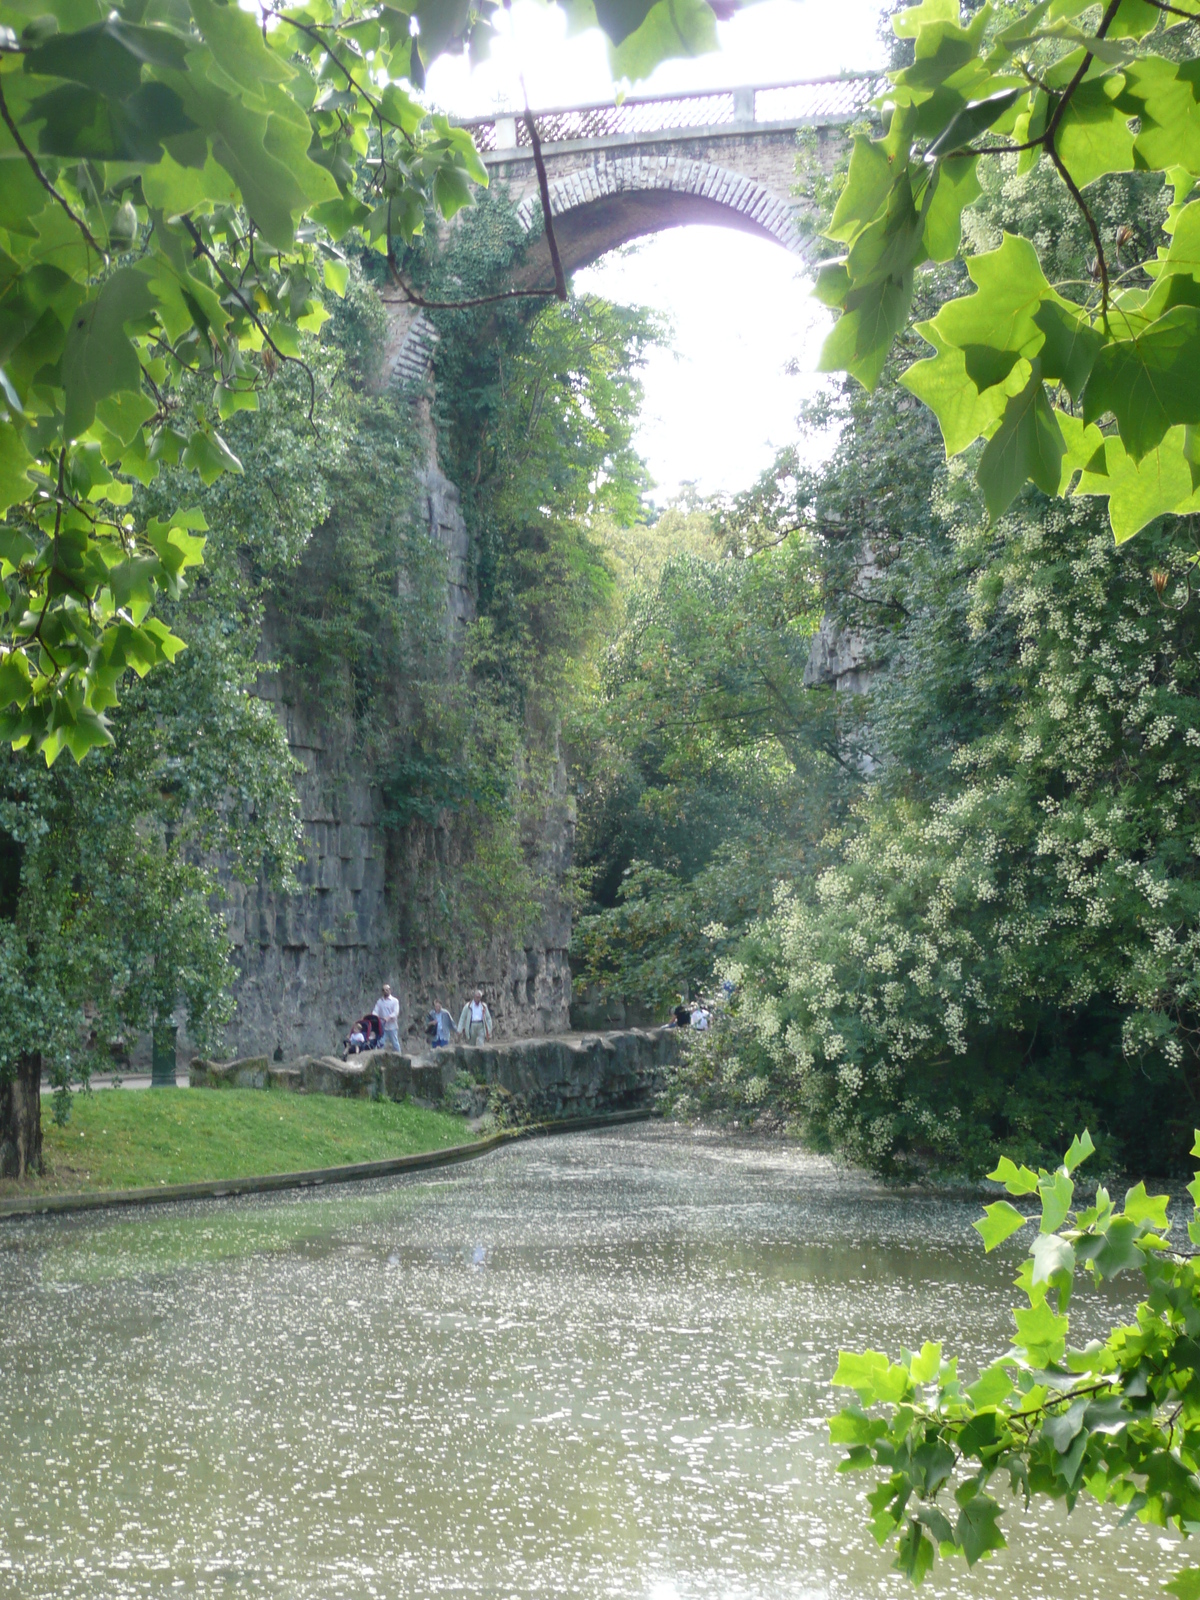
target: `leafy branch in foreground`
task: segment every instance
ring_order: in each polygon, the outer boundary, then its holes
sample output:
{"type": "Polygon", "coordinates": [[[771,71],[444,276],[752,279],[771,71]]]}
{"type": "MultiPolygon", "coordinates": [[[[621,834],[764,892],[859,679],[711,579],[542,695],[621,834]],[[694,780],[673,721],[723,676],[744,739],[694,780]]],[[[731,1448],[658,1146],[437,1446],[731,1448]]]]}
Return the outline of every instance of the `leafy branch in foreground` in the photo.
{"type": "MultiPolygon", "coordinates": [[[[1166,1195],[1148,1196],[1143,1183],[1129,1190],[1120,1208],[1100,1185],[1090,1206],[1073,1211],[1075,1169],[1095,1150],[1087,1130],[1074,1140],[1058,1169],[1033,1171],[1004,1157],[991,1175],[1015,1198],[1036,1196],[1040,1204],[1039,1234],[1015,1281],[1029,1303],[1014,1309],[1014,1345],[968,1385],[959,1379],[956,1358],[944,1359],[942,1345],[929,1343],[895,1363],[879,1352],[841,1353],[833,1383],[856,1391],[859,1403],[840,1410],[829,1423],[832,1441],[848,1449],[839,1471],[882,1469],[883,1479],[868,1497],[873,1535],[881,1545],[898,1536],[895,1566],[919,1584],[938,1555],[962,1555],[970,1565],[1007,1543],[998,1525],[1003,1508],[988,1490],[997,1477],[1027,1504],[1036,1497],[1064,1501],[1069,1511],[1081,1493],[1185,1537],[1200,1524],[1200,1278],[1195,1258],[1170,1251],[1166,1195]],[[1129,1271],[1141,1271],[1147,1288],[1134,1322],[1080,1348],[1068,1346],[1071,1295],[1079,1269],[1098,1283],[1129,1271]]],[[[1004,1200],[988,1205],[977,1227],[989,1252],[1036,1219],[1004,1200]]],[[[1165,1586],[1179,1600],[1200,1598],[1200,1566],[1189,1566],[1165,1586]]],[[[1196,1204],[1188,1238],[1200,1245],[1200,1176],[1198,1172],[1188,1191],[1196,1204]]],[[[1200,1155],[1200,1129],[1192,1153],[1200,1155]]]]}
{"type": "MultiPolygon", "coordinates": [[[[174,658],[184,643],[149,613],[157,598],[179,596],[188,571],[203,561],[204,519],[187,507],[143,526],[130,510],[135,483],[150,484],[164,464],[194,470],[206,484],[241,466],[218,430],[236,411],[251,409],[282,364],[305,364],[302,341],[326,320],[325,291],[344,294],[349,266],[339,245],[355,228],[391,262],[395,237],[411,245],[431,212],[450,219],[488,178],[469,135],[414,97],[429,62],[446,49],[484,45],[497,5],[459,6],[456,0],[314,0],[251,11],[215,0],[11,0],[0,24],[0,739],[40,750],[49,763],[66,747],[78,758],[111,739],[106,720],[123,680],[174,658]],[[180,381],[190,373],[211,381],[211,403],[184,402],[180,381]]],[[[601,18],[618,72],[642,77],[662,58],[715,46],[715,15],[704,0],[636,0],[601,18]]],[[[565,0],[576,22],[597,24],[591,0],[565,0]]]]}
{"type": "Polygon", "coordinates": [[[1117,540],[1128,538],[1158,516],[1200,510],[1200,198],[1200,101],[1196,94],[1195,5],[1169,6],[1159,0],[1109,0],[1103,9],[1084,0],[1040,0],[1014,14],[988,2],[963,26],[957,0],[925,0],[894,18],[896,35],[913,43],[914,63],[891,74],[891,87],[878,103],[887,121],[883,137],[857,136],[846,184],[826,233],[847,252],[819,268],[816,293],[841,314],[822,351],[823,368],[848,371],[873,389],[895,337],[908,323],[917,268],[960,254],[962,211],[980,195],[979,161],[1008,158],[1024,174],[1045,155],[1087,223],[1095,252],[1089,279],[1051,285],[1033,243],[1007,234],[998,250],[966,260],[976,293],[946,303],[933,319],[916,327],[935,352],[909,369],[903,381],[938,417],[949,457],[984,441],[976,469],[991,516],[1000,516],[1028,481],[1050,495],[1105,495],[1117,540]],[[1157,254],[1113,275],[1119,240],[1106,242],[1087,191],[1107,174],[1159,170],[1175,193],[1157,254]]]}

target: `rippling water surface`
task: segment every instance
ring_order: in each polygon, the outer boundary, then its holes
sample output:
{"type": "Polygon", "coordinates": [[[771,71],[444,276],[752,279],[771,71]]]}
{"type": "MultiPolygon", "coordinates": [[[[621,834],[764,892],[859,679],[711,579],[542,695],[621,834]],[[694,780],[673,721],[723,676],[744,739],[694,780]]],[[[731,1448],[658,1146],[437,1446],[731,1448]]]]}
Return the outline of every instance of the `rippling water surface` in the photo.
{"type": "MultiPolygon", "coordinates": [[[[862,1525],[863,1477],[836,1477],[825,1425],[838,1346],[898,1348],[944,1332],[970,1365],[1004,1348],[1014,1251],[985,1259],[970,1226],[976,1202],[896,1196],[790,1151],[644,1126],[522,1145],[448,1172],[360,1189],[0,1225],[0,1593],[24,1597],[261,1596],[290,1600],[415,1596],[637,1597],[641,1600],[844,1600],[906,1593],[862,1525]]],[[[1012,1549],[971,1574],[940,1562],[920,1593],[1014,1600],[1117,1600],[1154,1591],[1173,1567],[1155,1532],[1085,1510],[1031,1517],[1014,1505],[1003,1518],[1012,1549]]]]}

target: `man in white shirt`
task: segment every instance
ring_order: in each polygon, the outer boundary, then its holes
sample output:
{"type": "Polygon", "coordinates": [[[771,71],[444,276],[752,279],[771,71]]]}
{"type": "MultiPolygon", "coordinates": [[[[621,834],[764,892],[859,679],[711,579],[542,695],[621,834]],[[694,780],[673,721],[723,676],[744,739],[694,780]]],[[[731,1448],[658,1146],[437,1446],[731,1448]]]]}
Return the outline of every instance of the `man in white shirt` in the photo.
{"type": "Polygon", "coordinates": [[[707,1031],[710,1026],[711,1014],[702,999],[693,1010],[691,1016],[691,1027],[696,1030],[707,1031]]]}
{"type": "Polygon", "coordinates": [[[482,990],[476,989],[471,1000],[465,1004],[459,1018],[456,1031],[465,1037],[469,1044],[479,1044],[492,1037],[493,1023],[490,1011],[483,999],[482,990]]]}
{"type": "Polygon", "coordinates": [[[381,997],[374,1006],[373,1013],[380,1021],[383,1030],[381,1048],[389,1048],[399,1052],[400,1046],[398,1027],[399,1001],[392,994],[389,984],[384,983],[381,997]]]}

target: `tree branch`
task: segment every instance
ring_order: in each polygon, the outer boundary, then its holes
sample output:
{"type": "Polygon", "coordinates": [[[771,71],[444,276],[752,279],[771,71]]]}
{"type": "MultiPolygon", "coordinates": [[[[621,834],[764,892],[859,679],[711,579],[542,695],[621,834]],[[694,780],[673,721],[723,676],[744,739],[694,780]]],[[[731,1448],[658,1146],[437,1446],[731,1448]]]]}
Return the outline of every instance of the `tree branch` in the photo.
{"type": "Polygon", "coordinates": [[[544,229],[555,278],[555,295],[562,301],[567,301],[568,295],[564,274],[553,226],[548,180],[535,120],[529,108],[528,98],[522,74],[521,81],[525,102],[524,119],[528,130],[536,168],[543,216],[544,229]]]}
{"type": "Polygon", "coordinates": [[[79,229],[89,246],[103,258],[107,253],[98,243],[84,221],[76,213],[46,175],[36,157],[23,139],[7,105],[3,90],[3,80],[0,76],[0,114],[14,142],[25,158],[39,183],[60,206],[74,225],[79,229]]]}
{"type": "Polygon", "coordinates": [[[1110,288],[1108,270],[1098,226],[1078,187],[1072,178],[1052,142],[1047,142],[1046,151],[1087,222],[1097,253],[1097,261],[1101,282],[1101,314],[1107,327],[1110,288]]]}
{"type": "Polygon", "coordinates": [[[315,380],[311,370],[303,360],[286,354],[278,347],[252,305],[247,300],[238,286],[228,277],[218,259],[204,242],[202,237],[189,216],[183,215],[181,220],[194,242],[197,251],[211,263],[222,281],[242,306],[270,348],[281,361],[294,363],[303,370],[308,380],[310,389],[310,400],[308,414],[309,425],[315,429],[315,380]]]}

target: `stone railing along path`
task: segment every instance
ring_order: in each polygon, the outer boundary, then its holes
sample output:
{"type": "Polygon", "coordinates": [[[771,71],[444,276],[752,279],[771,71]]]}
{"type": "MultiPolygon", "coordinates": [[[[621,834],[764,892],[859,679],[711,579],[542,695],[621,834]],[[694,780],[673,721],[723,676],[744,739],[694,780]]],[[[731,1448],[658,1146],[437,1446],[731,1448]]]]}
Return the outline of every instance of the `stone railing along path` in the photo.
{"type": "Polygon", "coordinates": [[[647,1107],[662,1084],[664,1070],[675,1058],[677,1037],[673,1031],[630,1029],[612,1032],[547,1036],[475,1046],[459,1044],[416,1055],[379,1050],[349,1057],[306,1055],[290,1062],[275,1063],[260,1055],[220,1064],[196,1058],[191,1065],[189,1080],[192,1087],[272,1088],[316,1094],[441,1103],[467,1080],[485,1090],[498,1085],[532,1117],[564,1118],[647,1107]]]}

